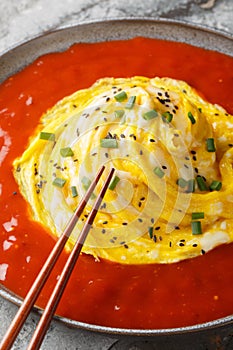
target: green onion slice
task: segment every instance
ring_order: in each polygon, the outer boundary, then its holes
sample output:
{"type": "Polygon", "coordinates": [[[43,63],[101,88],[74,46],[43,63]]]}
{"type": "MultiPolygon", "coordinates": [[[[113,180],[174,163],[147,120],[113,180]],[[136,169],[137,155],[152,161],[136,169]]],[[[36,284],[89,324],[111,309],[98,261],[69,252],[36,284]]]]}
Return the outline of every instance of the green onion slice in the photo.
{"type": "Polygon", "coordinates": [[[125,106],[125,108],[130,109],[132,109],[134,105],[136,100],[136,96],[130,96],[130,97],[127,102],[125,106]]]}
{"type": "Polygon", "coordinates": [[[187,186],[188,182],[184,179],[183,178],[179,178],[176,183],[177,183],[178,186],[182,188],[185,188],[187,186]]]}
{"type": "Polygon", "coordinates": [[[111,182],[109,186],[109,187],[110,190],[114,190],[116,186],[120,180],[121,179],[117,176],[115,176],[111,182]]]}
{"type": "MultiPolygon", "coordinates": [[[[91,180],[85,176],[81,179],[81,180],[83,187],[86,191],[88,190],[91,184],[91,180]]],[[[94,193],[92,193],[91,198],[92,199],[94,199],[96,197],[94,193]]]]}
{"type": "Polygon", "coordinates": [[[164,112],[162,115],[162,117],[163,121],[168,123],[172,121],[173,117],[173,113],[172,115],[171,113],[167,111],[168,112],[164,112]]]}
{"type": "Polygon", "coordinates": [[[85,190],[88,190],[89,186],[90,188],[91,180],[85,176],[81,179],[81,181],[83,186],[85,190]]]}
{"type": "Polygon", "coordinates": [[[51,141],[55,141],[55,135],[54,133],[44,132],[40,132],[40,137],[38,138],[45,140],[51,141]]]}
{"type": "Polygon", "coordinates": [[[195,179],[190,179],[189,181],[188,179],[187,186],[188,184],[187,192],[190,192],[188,193],[193,192],[195,191],[195,179]]]}
{"type": "Polygon", "coordinates": [[[61,148],[60,151],[61,156],[64,157],[70,157],[74,155],[74,154],[71,148],[69,147],[64,147],[66,148],[61,148]]]}
{"type": "Polygon", "coordinates": [[[157,111],[152,109],[152,110],[149,111],[143,114],[143,118],[146,120],[150,120],[156,118],[158,115],[157,111]]]}
{"type": "Polygon", "coordinates": [[[114,97],[116,101],[121,102],[127,99],[127,95],[125,91],[121,91],[121,92],[115,95],[114,97]]]}
{"type": "Polygon", "coordinates": [[[153,227],[148,227],[149,238],[150,237],[152,240],[153,236],[153,227]]]}
{"type": "Polygon", "coordinates": [[[72,196],[73,198],[78,196],[78,194],[76,186],[71,186],[71,190],[72,196]]]}
{"type": "Polygon", "coordinates": [[[113,113],[115,113],[115,117],[118,118],[122,118],[124,116],[125,112],[124,110],[117,110],[113,113]]]}
{"type": "Polygon", "coordinates": [[[204,212],[193,212],[192,215],[192,220],[194,220],[203,219],[204,217],[204,212]]]}
{"type": "Polygon", "coordinates": [[[196,179],[198,186],[199,190],[202,191],[207,191],[208,189],[205,181],[203,177],[201,176],[197,176],[196,179]]]}
{"type": "Polygon", "coordinates": [[[195,125],[196,121],[192,113],[189,111],[188,113],[188,117],[193,125],[194,123],[195,125]]]}
{"type": "Polygon", "coordinates": [[[213,191],[219,191],[222,187],[222,182],[215,180],[211,183],[210,188],[210,190],[213,191]]]}
{"type": "Polygon", "coordinates": [[[106,138],[104,139],[100,139],[100,146],[103,148],[118,148],[118,144],[116,139],[110,139],[106,138]]]}
{"type": "Polygon", "coordinates": [[[208,138],[206,141],[207,151],[210,152],[215,152],[216,150],[214,140],[213,138],[208,138]]]}
{"type": "Polygon", "coordinates": [[[202,234],[202,230],[201,223],[200,221],[193,221],[191,222],[192,234],[195,235],[202,234]]]}
{"type": "Polygon", "coordinates": [[[55,178],[52,184],[55,186],[60,187],[61,188],[65,185],[66,181],[65,179],[60,178],[56,177],[58,178],[55,178]]]}
{"type": "Polygon", "coordinates": [[[159,178],[162,178],[165,174],[163,170],[159,167],[155,167],[153,171],[159,178]]]}

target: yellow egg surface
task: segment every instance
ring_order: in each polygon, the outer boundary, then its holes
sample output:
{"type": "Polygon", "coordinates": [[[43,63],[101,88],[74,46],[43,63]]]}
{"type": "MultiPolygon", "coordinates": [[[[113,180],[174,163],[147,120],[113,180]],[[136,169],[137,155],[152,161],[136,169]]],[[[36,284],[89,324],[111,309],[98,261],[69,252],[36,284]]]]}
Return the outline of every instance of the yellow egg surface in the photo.
{"type": "MultiPolygon", "coordinates": [[[[14,161],[14,175],[21,191],[29,205],[31,218],[41,223],[56,237],[60,236],[99,168],[104,164],[109,171],[113,166],[116,170],[113,181],[108,189],[82,251],[95,257],[127,264],[170,263],[198,256],[222,244],[233,242],[233,167],[233,116],[217,105],[210,104],[185,82],[167,78],[132,77],[123,79],[105,78],[98,81],[90,88],[78,91],[60,101],[43,115],[39,125],[22,156],[14,161]]],[[[89,213],[104,180],[104,175],[69,239],[67,248],[71,249],[89,213]]]]}

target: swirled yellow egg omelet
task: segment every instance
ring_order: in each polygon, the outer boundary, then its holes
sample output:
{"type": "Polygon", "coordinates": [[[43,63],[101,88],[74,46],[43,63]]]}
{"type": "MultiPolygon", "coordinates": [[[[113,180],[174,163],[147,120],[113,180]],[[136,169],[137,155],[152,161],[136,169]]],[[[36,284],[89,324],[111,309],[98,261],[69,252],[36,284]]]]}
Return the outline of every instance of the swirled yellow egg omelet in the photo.
{"type": "MultiPolygon", "coordinates": [[[[201,255],[219,245],[233,241],[233,167],[233,116],[228,114],[222,107],[208,103],[192,88],[184,82],[167,78],[132,77],[125,79],[104,78],[98,81],[90,88],[78,91],[70,96],[64,98],[42,116],[40,123],[23,155],[14,161],[14,174],[21,192],[29,204],[31,218],[41,223],[55,236],[60,236],[100,166],[104,164],[109,169],[114,167],[116,171],[83,249],[84,253],[91,254],[95,257],[130,264],[161,263],[171,263],[201,255]]],[[[76,237],[79,233],[102,183],[100,183],[76,227],[68,243],[68,249],[72,247],[76,237]]]]}

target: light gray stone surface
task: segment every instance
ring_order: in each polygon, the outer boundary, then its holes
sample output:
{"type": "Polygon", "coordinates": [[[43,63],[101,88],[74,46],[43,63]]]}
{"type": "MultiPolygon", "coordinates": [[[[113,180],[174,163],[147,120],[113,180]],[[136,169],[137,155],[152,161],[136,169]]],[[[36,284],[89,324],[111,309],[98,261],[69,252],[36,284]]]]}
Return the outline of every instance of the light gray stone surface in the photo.
{"type": "MultiPolygon", "coordinates": [[[[47,31],[86,20],[111,18],[116,17],[140,17],[144,16],[157,18],[161,17],[185,20],[192,23],[196,23],[219,29],[233,34],[233,0],[145,0],[68,0],[64,1],[60,0],[0,0],[0,53],[31,37],[47,31]]],[[[120,340],[116,343],[117,339],[112,337],[69,328],[54,320],[40,349],[47,350],[61,350],[65,349],[74,350],[95,350],[116,349],[128,349],[132,350],[143,349],[175,349],[178,347],[168,340],[162,347],[155,342],[148,344],[144,342],[133,345],[129,342],[120,340]]],[[[38,320],[38,314],[32,313],[22,330],[13,348],[15,350],[26,349],[26,345],[38,320]]],[[[1,339],[17,309],[16,306],[0,298],[0,337],[1,339]]],[[[197,339],[192,346],[188,345],[187,349],[211,349],[206,345],[197,339]]],[[[232,332],[229,337],[224,338],[222,349],[233,349],[232,332]]],[[[184,349],[181,344],[177,344],[179,349],[184,349]]],[[[214,349],[218,349],[217,344],[212,344],[214,349]]]]}

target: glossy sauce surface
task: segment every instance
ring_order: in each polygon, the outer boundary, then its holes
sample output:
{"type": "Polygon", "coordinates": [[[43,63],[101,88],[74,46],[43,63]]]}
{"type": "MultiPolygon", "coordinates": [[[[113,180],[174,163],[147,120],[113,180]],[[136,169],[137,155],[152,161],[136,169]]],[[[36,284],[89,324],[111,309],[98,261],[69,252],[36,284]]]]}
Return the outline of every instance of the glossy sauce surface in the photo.
{"type": "MultiPolygon", "coordinates": [[[[41,114],[51,107],[60,99],[81,88],[88,87],[100,77],[128,77],[136,75],[168,77],[184,80],[203,94],[208,101],[222,105],[229,113],[233,114],[233,58],[214,52],[208,51],[183,44],[143,38],[136,38],[131,40],[91,44],[76,44],[65,52],[45,55],[19,73],[5,81],[0,87],[0,150],[4,149],[6,154],[0,153],[0,282],[18,295],[24,296],[53,246],[55,241],[44,228],[30,220],[30,210],[19,192],[12,174],[12,163],[15,158],[21,155],[27,146],[29,138],[38,124],[41,114]]],[[[163,328],[184,326],[212,320],[233,313],[232,293],[233,289],[233,272],[232,266],[233,245],[231,244],[216,249],[200,257],[175,264],[163,265],[122,265],[105,261],[96,262],[91,256],[81,255],[57,311],[61,315],[77,320],[101,325],[128,328],[163,328]]],[[[43,307],[59,275],[62,264],[68,256],[64,252],[57,267],[53,273],[37,303],[43,307]]]]}

